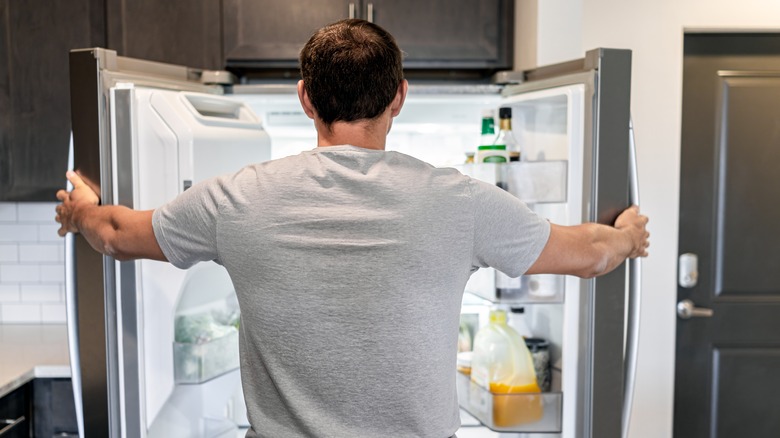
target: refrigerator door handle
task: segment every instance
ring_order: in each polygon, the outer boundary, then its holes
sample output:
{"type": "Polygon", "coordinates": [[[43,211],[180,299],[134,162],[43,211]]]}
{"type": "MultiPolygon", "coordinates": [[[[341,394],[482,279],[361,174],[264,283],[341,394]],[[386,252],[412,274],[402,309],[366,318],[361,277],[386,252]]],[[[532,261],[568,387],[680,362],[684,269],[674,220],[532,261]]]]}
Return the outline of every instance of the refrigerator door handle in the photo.
{"type": "MultiPolygon", "coordinates": [[[[68,233],[65,237],[65,296],[67,331],[69,357],[74,401],[76,413],[78,430],[80,438],[84,437],[83,413],[81,379],[79,353],[78,318],[76,295],[75,247],[75,240],[76,236],[72,233],[68,233]]],[[[73,137],[71,133],[68,168],[73,170],[73,137]]],[[[66,188],[69,192],[73,190],[72,184],[68,180],[66,188]]]]}
{"type": "MultiPolygon", "coordinates": [[[[641,290],[641,258],[629,259],[628,273],[629,279],[627,298],[628,311],[624,363],[624,387],[622,417],[622,437],[627,438],[629,430],[635,388],[637,371],[640,322],[641,290]]],[[[636,150],[633,123],[630,118],[629,128],[629,200],[632,205],[639,205],[639,194],[636,150]]]]}

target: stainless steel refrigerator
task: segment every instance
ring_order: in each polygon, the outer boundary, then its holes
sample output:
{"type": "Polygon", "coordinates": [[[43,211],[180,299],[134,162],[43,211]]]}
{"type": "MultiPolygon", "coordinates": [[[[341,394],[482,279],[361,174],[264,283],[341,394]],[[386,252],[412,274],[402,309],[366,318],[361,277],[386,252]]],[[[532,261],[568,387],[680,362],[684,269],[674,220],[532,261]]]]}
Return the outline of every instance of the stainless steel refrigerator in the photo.
{"type": "MultiPolygon", "coordinates": [[[[68,238],[66,288],[74,392],[83,436],[235,436],[245,420],[239,386],[237,344],[232,326],[237,310],[232,286],[225,270],[213,263],[202,263],[185,271],[154,261],[119,262],[95,253],[81,236],[68,238]]],[[[555,223],[610,222],[630,203],[630,51],[597,48],[578,61],[499,76],[521,82],[513,85],[412,85],[404,110],[394,123],[387,149],[409,153],[435,165],[459,167],[463,172],[501,185],[555,223]],[[465,152],[476,150],[482,109],[513,108],[513,130],[523,146],[526,161],[504,165],[462,165],[465,152]]],[[[216,174],[238,170],[244,164],[280,157],[316,146],[314,128],[298,106],[294,85],[233,85],[231,75],[120,57],[106,49],[85,49],[71,52],[70,67],[75,169],[99,187],[102,203],[152,210],[199,181],[216,174]]],[[[494,302],[522,309],[532,333],[551,342],[552,389],[538,396],[544,412],[540,419],[511,426],[495,424],[493,395],[479,390],[457,373],[462,407],[485,426],[463,428],[459,435],[488,434],[488,427],[507,433],[558,435],[565,437],[618,437],[627,421],[621,413],[630,411],[631,385],[624,385],[624,375],[633,378],[638,322],[638,271],[628,280],[624,266],[603,277],[589,280],[560,276],[532,276],[508,280],[489,269],[474,274],[464,294],[464,314],[484,315],[494,302]],[[497,280],[518,285],[514,296],[496,296],[497,280]]]]}

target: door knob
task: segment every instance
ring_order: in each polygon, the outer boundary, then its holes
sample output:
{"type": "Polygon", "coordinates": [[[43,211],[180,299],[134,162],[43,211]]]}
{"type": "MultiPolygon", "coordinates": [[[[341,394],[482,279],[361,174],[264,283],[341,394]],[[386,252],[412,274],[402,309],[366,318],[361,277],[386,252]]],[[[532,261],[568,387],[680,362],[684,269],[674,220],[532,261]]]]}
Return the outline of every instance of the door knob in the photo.
{"type": "Polygon", "coordinates": [[[677,312],[678,316],[682,319],[689,319],[693,317],[712,317],[714,313],[712,309],[695,307],[694,303],[690,299],[685,299],[677,303],[677,312]]]}

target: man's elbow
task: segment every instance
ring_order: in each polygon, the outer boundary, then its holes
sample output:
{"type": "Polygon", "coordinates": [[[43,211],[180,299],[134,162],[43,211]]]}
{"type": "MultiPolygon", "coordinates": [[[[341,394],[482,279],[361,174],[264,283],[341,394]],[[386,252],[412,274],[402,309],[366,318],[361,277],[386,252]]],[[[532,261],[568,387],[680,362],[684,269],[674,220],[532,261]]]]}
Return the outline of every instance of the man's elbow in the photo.
{"type": "Polygon", "coordinates": [[[118,261],[126,261],[134,259],[129,252],[124,249],[121,241],[117,237],[117,233],[111,233],[111,235],[107,236],[103,239],[103,244],[100,252],[113,258],[118,261]]]}
{"type": "Polygon", "coordinates": [[[607,273],[602,269],[598,267],[592,266],[594,267],[589,267],[585,269],[580,270],[579,272],[575,273],[576,276],[585,279],[590,279],[598,277],[607,273]]]}
{"type": "Polygon", "coordinates": [[[626,260],[616,255],[609,247],[601,246],[595,251],[596,253],[593,258],[593,262],[590,267],[584,278],[593,278],[605,275],[611,272],[626,260]]]}

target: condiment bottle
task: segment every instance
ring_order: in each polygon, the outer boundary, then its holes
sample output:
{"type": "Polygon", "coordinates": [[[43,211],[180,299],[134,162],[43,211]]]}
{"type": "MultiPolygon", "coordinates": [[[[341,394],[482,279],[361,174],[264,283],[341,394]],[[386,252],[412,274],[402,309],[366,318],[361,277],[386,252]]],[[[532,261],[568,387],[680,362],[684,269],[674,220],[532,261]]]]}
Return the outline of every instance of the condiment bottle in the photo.
{"type": "Polygon", "coordinates": [[[526,159],[520,153],[519,145],[512,131],[512,109],[507,107],[503,107],[499,109],[499,131],[493,142],[493,145],[503,145],[507,152],[508,157],[507,161],[518,161],[526,159]]]}

